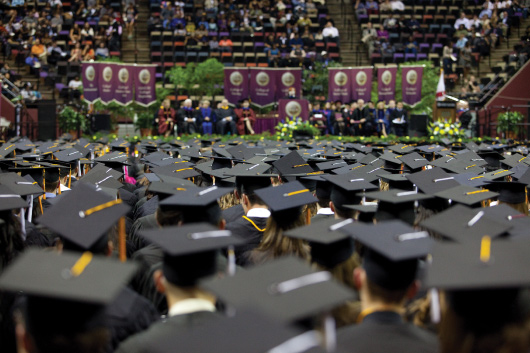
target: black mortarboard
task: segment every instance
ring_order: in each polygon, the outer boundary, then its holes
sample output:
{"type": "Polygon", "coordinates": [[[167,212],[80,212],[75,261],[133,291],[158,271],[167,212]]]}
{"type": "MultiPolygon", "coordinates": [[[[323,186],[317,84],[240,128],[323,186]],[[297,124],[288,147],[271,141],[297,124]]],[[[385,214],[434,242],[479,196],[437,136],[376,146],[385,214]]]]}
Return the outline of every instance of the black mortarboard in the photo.
{"type": "Polygon", "coordinates": [[[426,232],[417,232],[410,225],[398,220],[378,222],[377,224],[352,224],[341,229],[368,248],[364,253],[362,265],[370,281],[383,288],[390,290],[406,289],[415,280],[418,264],[418,260],[428,255],[433,245],[433,241],[426,232]]]}
{"type": "Polygon", "coordinates": [[[246,271],[240,271],[235,276],[214,280],[207,280],[202,283],[202,287],[212,292],[222,301],[233,306],[237,309],[243,307],[252,307],[284,322],[291,322],[311,317],[327,311],[355,297],[355,293],[351,290],[333,280],[332,275],[326,271],[314,272],[309,265],[300,259],[292,257],[283,257],[260,266],[256,266],[246,271]]]}
{"type": "Polygon", "coordinates": [[[399,154],[405,154],[414,151],[415,147],[410,145],[399,144],[388,147],[390,150],[395,152],[399,154]]]}
{"type": "Polygon", "coordinates": [[[167,206],[194,207],[203,207],[215,202],[221,197],[233,191],[233,188],[224,188],[216,186],[212,186],[207,188],[191,188],[178,193],[160,202],[160,205],[167,206]]]}
{"type": "Polygon", "coordinates": [[[415,219],[415,201],[427,200],[432,198],[432,196],[416,192],[417,191],[408,191],[397,189],[386,191],[379,191],[366,193],[365,195],[367,199],[374,199],[379,200],[378,207],[375,217],[378,221],[392,219],[400,219],[412,225],[415,219]]]}
{"type": "Polygon", "coordinates": [[[526,200],[526,184],[517,182],[510,182],[494,181],[489,183],[485,186],[489,189],[499,193],[498,200],[502,202],[513,204],[524,203],[526,200]]]}
{"type": "Polygon", "coordinates": [[[11,143],[7,142],[9,143],[5,143],[1,146],[0,147],[0,159],[2,159],[6,158],[16,149],[16,145],[13,143],[11,143]]]}
{"type": "Polygon", "coordinates": [[[9,210],[24,208],[28,206],[28,204],[19,194],[15,192],[7,186],[3,185],[0,185],[0,211],[4,211],[9,210]]]}
{"type": "Polygon", "coordinates": [[[362,164],[369,165],[373,167],[381,167],[385,165],[385,161],[378,157],[377,157],[372,154],[365,155],[367,156],[363,158],[358,161],[362,164]]]}
{"type": "Polygon", "coordinates": [[[513,168],[524,163],[528,158],[518,153],[514,154],[506,157],[505,159],[501,160],[501,167],[504,168],[508,167],[513,168]]]}
{"type": "Polygon", "coordinates": [[[79,183],[85,183],[94,185],[102,187],[112,188],[117,189],[123,186],[111,173],[106,173],[103,169],[98,171],[92,171],[86,174],[79,179],[79,183]]]}
{"type": "Polygon", "coordinates": [[[120,166],[123,165],[130,165],[128,164],[127,159],[128,155],[124,152],[113,152],[104,155],[95,159],[95,161],[100,162],[110,167],[114,167],[118,165],[120,166]]]}
{"type": "Polygon", "coordinates": [[[378,187],[373,184],[369,182],[362,176],[356,173],[355,174],[349,173],[351,174],[333,175],[329,175],[323,176],[324,179],[336,186],[348,192],[378,189],[378,187]]]}
{"type": "Polygon", "coordinates": [[[299,179],[302,181],[308,179],[317,181],[316,182],[315,189],[315,196],[320,200],[329,200],[331,195],[332,189],[332,185],[328,180],[324,179],[322,175],[315,175],[313,176],[306,176],[299,179]]]}
{"type": "Polygon", "coordinates": [[[236,187],[238,191],[242,194],[253,195],[256,190],[264,188],[271,186],[271,175],[256,175],[252,176],[244,175],[236,175],[235,180],[236,187]]]}
{"type": "Polygon", "coordinates": [[[312,167],[295,151],[292,152],[274,162],[273,161],[273,166],[278,170],[281,175],[286,174],[294,174],[309,173],[314,171],[312,167]]]}
{"type": "Polygon", "coordinates": [[[152,171],[160,175],[167,175],[178,178],[185,179],[199,176],[201,174],[194,169],[194,168],[189,166],[187,167],[180,164],[173,164],[164,166],[152,168],[152,171]]]}
{"type": "Polygon", "coordinates": [[[477,205],[482,201],[497,197],[500,194],[492,192],[487,189],[480,189],[462,185],[456,187],[439,192],[435,194],[435,196],[446,199],[450,199],[454,202],[456,202],[470,206],[477,205]]]}
{"type": "Polygon", "coordinates": [[[499,169],[497,170],[496,170],[486,173],[483,174],[485,179],[492,180],[496,180],[501,179],[514,173],[509,170],[503,169],[499,169]]]}
{"type": "Polygon", "coordinates": [[[71,163],[75,162],[80,159],[86,157],[86,154],[84,154],[78,150],[73,148],[69,148],[55,153],[54,155],[57,159],[58,161],[67,163],[71,163]]]}
{"type": "Polygon", "coordinates": [[[30,332],[39,336],[70,335],[97,327],[105,327],[102,309],[113,301],[122,288],[136,271],[136,265],[132,262],[125,263],[105,257],[95,256],[88,252],[82,254],[64,251],[60,254],[56,252],[37,249],[28,249],[17,258],[12,265],[5,269],[0,279],[0,287],[3,291],[16,292],[22,292],[28,296],[26,307],[26,324],[30,332]],[[51,316],[55,320],[50,323],[51,316]]]}
{"type": "Polygon", "coordinates": [[[240,238],[233,236],[231,232],[227,230],[221,230],[207,223],[195,223],[187,225],[167,227],[159,229],[153,229],[141,231],[140,235],[150,242],[154,243],[161,247],[164,253],[163,268],[164,275],[169,282],[175,285],[186,287],[195,285],[199,279],[212,275],[216,272],[216,255],[218,250],[235,245],[240,245],[245,242],[240,238]]]}
{"type": "Polygon", "coordinates": [[[384,171],[379,171],[378,176],[380,175],[381,179],[388,183],[390,189],[413,190],[414,190],[414,185],[407,178],[408,174],[391,174],[387,173],[383,170],[384,171]]]}
{"type": "Polygon", "coordinates": [[[232,159],[234,158],[218,157],[213,157],[213,162],[211,166],[211,169],[214,170],[224,168],[232,168],[232,159]]]}
{"type": "Polygon", "coordinates": [[[344,208],[353,210],[359,212],[357,218],[358,222],[369,223],[373,223],[373,219],[377,210],[378,206],[377,204],[373,203],[368,203],[370,204],[354,205],[343,205],[344,208]]]}
{"type": "Polygon", "coordinates": [[[415,171],[420,170],[420,169],[428,164],[428,160],[420,155],[420,154],[416,152],[412,152],[412,153],[407,154],[400,157],[398,158],[404,163],[406,171],[407,170],[415,171]]]}
{"type": "Polygon", "coordinates": [[[269,187],[256,190],[255,193],[271,210],[273,212],[285,211],[285,210],[297,208],[318,201],[307,188],[297,181],[291,182],[274,187],[269,187]]]}
{"type": "Polygon", "coordinates": [[[354,241],[350,236],[339,231],[339,229],[353,222],[353,219],[339,220],[332,219],[324,219],[309,225],[290,230],[284,233],[285,236],[304,240],[308,242],[311,248],[311,261],[327,268],[331,269],[337,265],[345,261],[351,257],[355,250],[354,241]]]}
{"type": "Polygon", "coordinates": [[[485,159],[487,163],[490,168],[495,169],[500,168],[500,164],[502,159],[503,159],[502,155],[495,151],[479,151],[478,154],[481,157],[485,159]]]}
{"type": "Polygon", "coordinates": [[[89,250],[97,243],[116,222],[129,211],[130,207],[120,199],[113,198],[102,192],[98,192],[93,186],[83,183],[77,183],[76,187],[61,197],[60,201],[56,203],[37,219],[37,222],[45,226],[70,242],[82,250],[89,250]]]}
{"type": "Polygon", "coordinates": [[[511,176],[512,180],[518,180],[528,171],[530,167],[528,165],[524,164],[520,164],[510,169],[511,173],[512,171],[513,173],[511,176]]]}
{"type": "Polygon", "coordinates": [[[230,169],[226,170],[225,174],[234,176],[243,175],[255,175],[264,174],[270,170],[271,166],[265,163],[253,164],[242,163],[237,165],[230,169]]]}
{"type": "Polygon", "coordinates": [[[118,180],[119,179],[124,175],[123,171],[118,171],[112,168],[105,166],[104,164],[98,163],[89,171],[84,175],[84,177],[89,176],[93,173],[95,173],[103,171],[106,175],[106,176],[111,175],[114,179],[118,180]]]}
{"type": "MultiPolygon", "coordinates": [[[[432,250],[432,261],[427,268],[426,279],[426,285],[430,287],[436,287],[448,290],[464,290],[510,288],[528,287],[530,283],[530,274],[527,270],[529,258],[528,257],[529,243],[525,241],[498,241],[492,242],[487,238],[480,238],[478,242],[470,243],[465,245],[459,244],[437,244],[432,250]]],[[[476,295],[475,300],[480,299],[476,295]]],[[[492,304],[503,304],[501,303],[488,303],[492,304]]]]}
{"type": "Polygon", "coordinates": [[[21,196],[32,195],[39,195],[44,193],[41,187],[35,182],[31,182],[15,173],[2,173],[0,176],[0,184],[6,186],[10,189],[16,194],[21,196]]]}
{"type": "Polygon", "coordinates": [[[316,166],[318,169],[324,171],[331,170],[347,166],[347,162],[343,160],[332,160],[330,161],[323,162],[321,163],[317,163],[316,166]]]}
{"type": "Polygon", "coordinates": [[[407,179],[413,183],[418,189],[427,194],[433,194],[442,191],[446,190],[459,185],[459,183],[454,180],[454,176],[444,171],[443,169],[435,167],[424,171],[407,175],[407,179]]]}
{"type": "Polygon", "coordinates": [[[162,196],[161,199],[162,199],[168,196],[179,194],[184,191],[191,190],[199,190],[195,185],[190,186],[188,185],[183,185],[179,183],[166,182],[162,182],[158,181],[159,182],[153,182],[149,185],[148,190],[150,192],[157,195],[162,196]]]}
{"type": "Polygon", "coordinates": [[[487,180],[485,179],[484,174],[468,173],[463,173],[461,174],[454,174],[453,176],[456,181],[461,185],[465,185],[471,187],[479,187],[485,185],[487,180]]]}
{"type": "Polygon", "coordinates": [[[485,216],[485,211],[478,209],[474,209],[461,205],[455,205],[450,208],[442,212],[432,216],[420,223],[420,226],[424,227],[452,240],[463,243],[475,241],[485,235],[495,238],[507,232],[512,227],[504,222],[500,222],[485,216]]]}

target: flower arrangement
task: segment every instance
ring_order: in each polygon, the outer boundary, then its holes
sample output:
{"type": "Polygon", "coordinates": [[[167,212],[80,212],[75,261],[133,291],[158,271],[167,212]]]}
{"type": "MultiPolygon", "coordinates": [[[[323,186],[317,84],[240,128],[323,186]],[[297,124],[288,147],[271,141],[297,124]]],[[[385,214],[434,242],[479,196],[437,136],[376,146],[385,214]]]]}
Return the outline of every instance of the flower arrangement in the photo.
{"type": "Polygon", "coordinates": [[[287,117],[284,121],[280,122],[275,128],[277,132],[276,134],[278,138],[286,139],[289,138],[293,138],[293,136],[302,135],[314,137],[319,135],[320,133],[319,129],[307,121],[303,122],[301,117],[293,117],[291,118],[287,117]]]}
{"type": "Polygon", "coordinates": [[[434,121],[429,124],[428,128],[430,135],[434,137],[449,138],[455,140],[465,138],[465,131],[461,127],[461,122],[449,122],[444,119],[439,119],[436,121],[434,121]]]}

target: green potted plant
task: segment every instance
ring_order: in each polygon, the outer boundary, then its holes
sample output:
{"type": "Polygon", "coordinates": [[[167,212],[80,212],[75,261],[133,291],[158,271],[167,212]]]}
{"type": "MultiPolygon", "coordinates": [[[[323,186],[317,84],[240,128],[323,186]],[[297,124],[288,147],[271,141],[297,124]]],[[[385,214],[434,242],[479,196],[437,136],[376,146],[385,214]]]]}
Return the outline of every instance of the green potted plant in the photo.
{"type": "Polygon", "coordinates": [[[147,136],[151,136],[152,134],[153,120],[154,113],[153,113],[149,110],[146,109],[139,111],[137,115],[136,121],[134,122],[135,128],[139,130],[142,137],[147,136]]]}
{"type": "Polygon", "coordinates": [[[70,107],[66,106],[59,114],[58,119],[59,126],[62,131],[70,133],[75,140],[78,136],[78,131],[84,132],[87,126],[87,122],[85,116],[77,111],[70,107]]]}
{"type": "Polygon", "coordinates": [[[517,124],[524,123],[524,116],[522,113],[515,111],[505,111],[507,112],[500,113],[497,117],[497,133],[502,134],[504,138],[509,138],[513,139],[516,138],[520,131],[521,126],[517,124]]]}

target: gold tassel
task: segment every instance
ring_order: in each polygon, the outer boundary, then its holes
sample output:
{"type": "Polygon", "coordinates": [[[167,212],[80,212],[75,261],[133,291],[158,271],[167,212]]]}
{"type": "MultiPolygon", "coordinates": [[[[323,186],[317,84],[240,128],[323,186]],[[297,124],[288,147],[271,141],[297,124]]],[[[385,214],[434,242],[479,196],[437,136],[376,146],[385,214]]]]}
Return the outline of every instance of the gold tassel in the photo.
{"type": "Polygon", "coordinates": [[[119,253],[119,257],[122,262],[126,262],[126,244],[125,223],[125,217],[121,217],[118,224],[118,229],[119,253]]]}

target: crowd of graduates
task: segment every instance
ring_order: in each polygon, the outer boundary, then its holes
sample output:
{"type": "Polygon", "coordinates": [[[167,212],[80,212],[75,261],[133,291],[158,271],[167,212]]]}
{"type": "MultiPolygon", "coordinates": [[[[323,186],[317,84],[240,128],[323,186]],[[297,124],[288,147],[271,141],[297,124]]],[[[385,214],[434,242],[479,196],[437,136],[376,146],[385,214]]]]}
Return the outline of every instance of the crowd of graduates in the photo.
{"type": "Polygon", "coordinates": [[[212,138],[167,141],[145,140],[133,143],[120,139],[74,140],[67,134],[49,143],[17,137],[0,145],[0,338],[3,352],[325,352],[493,352],[530,352],[530,344],[528,207],[526,189],[530,182],[528,147],[522,142],[486,144],[456,143],[402,145],[389,142],[371,145],[312,140],[247,142],[236,136],[225,142],[212,138]]]}

